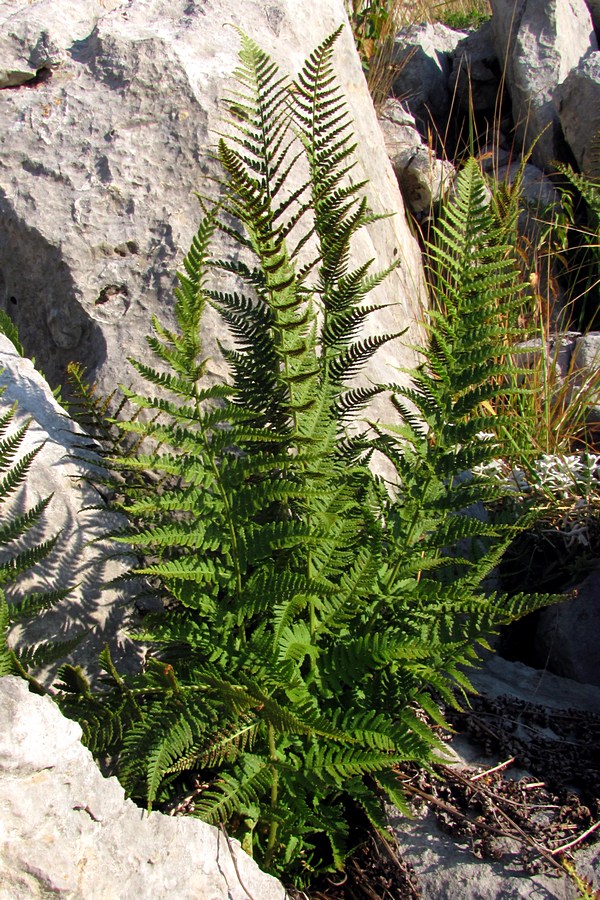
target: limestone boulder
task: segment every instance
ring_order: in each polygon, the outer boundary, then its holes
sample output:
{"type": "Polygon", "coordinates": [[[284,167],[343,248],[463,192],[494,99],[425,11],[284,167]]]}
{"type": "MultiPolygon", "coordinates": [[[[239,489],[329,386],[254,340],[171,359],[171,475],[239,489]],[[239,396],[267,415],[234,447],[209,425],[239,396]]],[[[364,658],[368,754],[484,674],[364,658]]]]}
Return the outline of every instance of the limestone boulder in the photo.
{"type": "Polygon", "coordinates": [[[3,25],[0,35],[0,88],[13,87],[33,82],[38,83],[51,75],[52,71],[66,62],[67,55],[66,50],[76,41],[87,37],[102,15],[119,5],[120,0],[82,0],[73,4],[67,16],[57,11],[53,14],[50,3],[38,0],[29,4],[27,17],[23,17],[23,3],[18,0],[4,0],[1,20],[3,25]]]}
{"type": "Polygon", "coordinates": [[[575,370],[581,371],[592,372],[600,368],[600,332],[588,332],[587,334],[579,336],[575,349],[573,362],[575,370]]]}
{"type": "Polygon", "coordinates": [[[383,107],[379,116],[379,121],[384,137],[386,149],[396,175],[406,205],[417,215],[430,213],[436,203],[442,200],[451,187],[455,176],[455,170],[452,164],[437,157],[434,151],[425,144],[416,126],[414,116],[397,100],[389,99],[383,107]]]}
{"type": "Polygon", "coordinates": [[[10,677],[0,678],[0,894],[4,900],[18,900],[53,897],[69,900],[118,900],[125,897],[175,897],[181,900],[246,900],[250,895],[257,900],[284,900],[286,893],[279,881],[264,873],[241,849],[237,841],[227,839],[225,833],[196,819],[165,816],[155,811],[149,815],[129,801],[115,778],[103,778],[90,753],[80,742],[80,726],[64,718],[50,698],[30,694],[24,681],[10,677]]]}
{"type": "Polygon", "coordinates": [[[506,82],[511,95],[513,116],[519,139],[525,150],[532,148],[532,161],[543,168],[562,155],[560,123],[553,102],[558,87],[586,56],[596,50],[598,46],[589,9],[584,0],[519,0],[509,3],[504,0],[491,0],[493,30],[497,57],[501,66],[506,72],[506,82]]]}
{"type": "Polygon", "coordinates": [[[536,242],[540,240],[545,222],[562,211],[561,199],[550,178],[539,168],[529,163],[512,162],[496,167],[496,173],[499,181],[512,185],[516,180],[520,179],[522,195],[522,211],[519,217],[519,229],[521,233],[526,235],[531,241],[536,242]]]}
{"type": "Polygon", "coordinates": [[[450,105],[450,96],[448,84],[452,66],[452,56],[458,44],[465,37],[465,33],[453,30],[440,23],[428,23],[420,25],[410,25],[400,30],[396,39],[393,62],[399,70],[392,87],[394,96],[403,101],[415,116],[421,133],[425,135],[433,123],[445,125],[450,105]]]}
{"type": "Polygon", "coordinates": [[[588,422],[596,426],[600,426],[600,332],[590,332],[579,337],[574,349],[572,365],[574,385],[586,393],[588,410],[587,417],[588,422]]]}
{"type": "Polygon", "coordinates": [[[579,167],[582,171],[595,177],[600,177],[600,50],[590,55],[571,71],[563,83],[558,86],[554,100],[563,131],[570,148],[579,167]]]}
{"type": "MultiPolygon", "coordinates": [[[[33,356],[53,387],[63,381],[66,364],[74,358],[83,362],[103,390],[111,391],[117,383],[136,383],[126,357],[146,358],[145,339],[153,314],[171,326],[175,275],[197,226],[200,211],[194,192],[213,193],[218,166],[210,154],[223,128],[224,95],[236,88],[231,74],[238,63],[239,27],[270,53],[286,73],[296,73],[309,53],[347,19],[343,0],[311,0],[300,8],[295,0],[268,3],[259,0],[117,0],[12,0],[0,6],[0,70],[7,72],[0,108],[0,304],[17,324],[27,356],[33,356]]],[[[396,212],[356,238],[356,262],[372,259],[383,268],[399,257],[403,262],[372,297],[389,305],[370,326],[373,331],[398,331],[413,325],[404,342],[418,342],[416,321],[423,296],[423,277],[419,250],[405,223],[403,202],[383,144],[350,29],[347,24],[335,48],[335,67],[353,119],[359,150],[355,179],[369,178],[368,198],[373,210],[396,212]]],[[[385,382],[397,377],[397,366],[412,365],[415,355],[397,340],[378,353],[374,375],[385,382]]],[[[215,314],[206,318],[204,338],[212,376],[221,378],[226,371],[217,343],[225,336],[215,314]]],[[[291,189],[305,177],[299,171],[291,189]]]]}

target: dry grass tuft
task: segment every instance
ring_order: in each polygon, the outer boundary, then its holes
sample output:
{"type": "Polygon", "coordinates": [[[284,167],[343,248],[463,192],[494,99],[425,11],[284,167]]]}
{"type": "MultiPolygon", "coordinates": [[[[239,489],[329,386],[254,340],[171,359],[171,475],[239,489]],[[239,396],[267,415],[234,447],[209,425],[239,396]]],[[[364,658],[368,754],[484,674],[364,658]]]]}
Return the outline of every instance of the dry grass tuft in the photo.
{"type": "Polygon", "coordinates": [[[405,61],[396,64],[393,60],[395,37],[400,28],[424,22],[441,22],[455,28],[463,28],[479,24],[491,15],[488,0],[345,0],[348,14],[374,104],[378,109],[389,95],[392,83],[405,61]]]}

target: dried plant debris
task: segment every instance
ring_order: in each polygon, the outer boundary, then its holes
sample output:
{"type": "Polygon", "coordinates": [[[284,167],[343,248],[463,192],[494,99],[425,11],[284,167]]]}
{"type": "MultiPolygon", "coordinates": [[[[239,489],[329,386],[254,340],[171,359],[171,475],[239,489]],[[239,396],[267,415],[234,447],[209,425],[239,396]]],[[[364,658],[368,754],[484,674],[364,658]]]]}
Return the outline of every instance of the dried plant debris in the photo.
{"type": "Polygon", "coordinates": [[[372,829],[348,861],[343,876],[335,875],[322,878],[316,886],[307,893],[290,891],[290,897],[294,900],[401,900],[421,900],[422,895],[417,877],[411,864],[400,855],[392,836],[387,840],[372,829]]]}
{"type": "Polygon", "coordinates": [[[447,710],[448,719],[456,729],[480,745],[486,754],[502,759],[514,757],[517,765],[535,774],[538,779],[548,784],[550,788],[560,793],[570,788],[578,791],[586,803],[595,803],[600,796],[600,715],[587,711],[572,709],[551,709],[512,697],[502,696],[495,699],[479,695],[471,698],[471,708],[461,712],[447,710]]]}
{"type": "MultiPolygon", "coordinates": [[[[399,773],[416,815],[434,812],[438,826],[462,845],[467,845],[476,858],[514,863],[517,858],[525,874],[568,875],[574,882],[579,876],[571,861],[574,852],[600,840],[600,715],[578,710],[554,710],[510,697],[489,698],[479,695],[473,699],[469,710],[460,712],[447,710],[447,717],[458,731],[480,746],[487,756],[504,761],[487,769],[441,765],[432,773],[404,766],[399,773]]],[[[596,899],[600,894],[590,887],[590,896],[596,899]]]]}
{"type": "Polygon", "coordinates": [[[531,874],[543,871],[549,874],[565,874],[561,859],[564,855],[599,837],[600,819],[598,802],[587,806],[575,792],[556,793],[533,776],[512,779],[510,767],[496,767],[486,772],[467,770],[459,771],[443,765],[440,780],[421,770],[413,773],[404,772],[404,787],[412,797],[415,814],[422,815],[426,809],[433,808],[439,826],[459,841],[470,846],[474,856],[481,859],[501,860],[507,855],[520,857],[524,872],[531,874]]]}

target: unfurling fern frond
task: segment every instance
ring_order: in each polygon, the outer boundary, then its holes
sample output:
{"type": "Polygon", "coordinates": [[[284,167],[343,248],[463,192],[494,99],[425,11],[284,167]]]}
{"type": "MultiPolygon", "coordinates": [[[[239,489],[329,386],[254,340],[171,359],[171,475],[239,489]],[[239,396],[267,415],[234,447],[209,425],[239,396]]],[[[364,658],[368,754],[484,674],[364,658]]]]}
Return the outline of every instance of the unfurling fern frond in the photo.
{"type": "Polygon", "coordinates": [[[348,810],[356,804],[381,828],[380,792],[400,801],[394,766],[405,759],[430,764],[440,743],[414,708],[424,709],[443,728],[437,699],[456,704],[454,692],[470,690],[463,670],[497,624],[543,601],[490,596],[480,587],[515,528],[469,516],[468,507],[482,495],[494,501],[499,494],[462,470],[489,457],[496,443],[480,438],[489,394],[486,365],[499,382],[504,373],[494,357],[500,338],[492,295],[509,304],[515,290],[514,266],[492,223],[477,170],[470,163],[459,181],[456,200],[438,227],[439,242],[432,252],[434,279],[448,301],[429,321],[430,342],[410,390],[392,386],[405,424],[348,434],[366,403],[388,387],[348,383],[377,349],[397,335],[361,336],[361,326],[382,307],[366,298],[392,269],[370,274],[370,264],[351,265],[353,236],[373,219],[353,172],[355,148],[345,102],[335,80],[332,57],[337,32],[311,53],[293,86],[252,40],[242,35],[238,92],[229,100],[230,134],[222,137],[217,152],[223,171],[219,205],[203,200],[204,216],[180,275],[172,330],[155,321],[148,345],[153,359],[132,363],[149,388],[125,393],[141,416],[114,425],[140,445],[138,456],[116,451],[111,463],[121,478],[117,506],[132,522],[120,537],[144,557],[136,571],[156,583],[168,611],[146,618],[141,636],[152,647],[143,673],[122,678],[106,653],[103,691],[94,693],[75,667],[62,669],[64,709],[80,720],[93,751],[119,755],[120,776],[130,794],[150,808],[186,795],[195,815],[227,825],[273,871],[304,879],[314,870],[342,867],[348,847],[348,810]],[[232,384],[210,386],[200,339],[200,322],[209,303],[230,330],[230,342],[222,338],[232,384]],[[394,497],[368,467],[374,453],[386,455],[398,475],[394,497]],[[213,259],[209,248],[216,230],[224,236],[233,258],[213,259]],[[300,154],[308,166],[309,181],[288,186],[300,154]],[[134,480],[148,467],[155,475],[154,488],[134,480]],[[231,290],[222,284],[225,275],[237,279],[231,290]]]}

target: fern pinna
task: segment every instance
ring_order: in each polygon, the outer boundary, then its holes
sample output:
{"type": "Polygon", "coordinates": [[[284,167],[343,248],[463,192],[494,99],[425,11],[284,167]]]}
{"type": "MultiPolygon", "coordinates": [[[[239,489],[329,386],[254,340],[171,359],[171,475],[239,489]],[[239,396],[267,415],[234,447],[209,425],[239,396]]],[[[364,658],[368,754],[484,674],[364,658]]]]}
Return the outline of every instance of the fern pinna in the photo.
{"type": "MultiPolygon", "coordinates": [[[[223,822],[268,869],[303,879],[316,869],[341,869],[349,847],[351,809],[358,806],[379,828],[384,825],[381,796],[402,804],[393,767],[407,760],[430,763],[440,743],[421,717],[423,709],[442,724],[437,697],[453,702],[452,686],[469,686],[458,666],[473,659],[472,645],[496,624],[541,602],[484,597],[478,586],[508,538],[506,531],[457,514],[467,497],[443,489],[450,475],[449,457],[439,466],[426,455],[433,438],[415,429],[407,437],[375,430],[348,437],[348,429],[378,387],[356,388],[351,381],[381,344],[394,335],[360,340],[361,323],[378,308],[364,299],[387,274],[351,264],[353,235],[373,219],[353,175],[352,127],[332,70],[335,33],[313,52],[292,85],[265,53],[243,34],[237,92],[230,104],[232,134],[219,142],[218,155],[224,174],[219,205],[203,200],[204,216],[185,261],[176,295],[177,329],[167,329],[156,320],[148,345],[161,366],[132,362],[153,389],[149,396],[128,391],[129,400],[146,415],[118,426],[143,442],[144,452],[112,461],[122,471],[148,470],[165,477],[159,490],[123,487],[122,509],[136,525],[122,538],[147,560],[136,572],[159,582],[168,597],[166,614],[148,619],[142,638],[154,648],[143,673],[133,678],[119,677],[107,652],[101,658],[108,677],[105,692],[94,695],[77,669],[63,668],[64,708],[82,721],[89,745],[98,752],[118,754],[118,772],[129,793],[152,807],[170,803],[213,822],[223,822]],[[235,346],[224,351],[231,367],[231,384],[209,385],[199,336],[203,312],[210,303],[228,324],[235,346]],[[464,560],[465,573],[455,585],[442,574],[456,564],[447,549],[460,538],[478,536],[488,541],[485,560],[464,560]],[[395,501],[368,466],[374,452],[384,452],[397,466],[402,482],[395,501]],[[231,259],[212,259],[210,246],[219,229],[237,249],[231,259]],[[209,275],[233,273],[246,286],[240,291],[214,290],[209,275]],[[288,191],[288,176],[301,158],[308,164],[309,179],[299,190],[288,191]]],[[[466,444],[456,456],[461,467],[473,458],[466,444]]]]}

